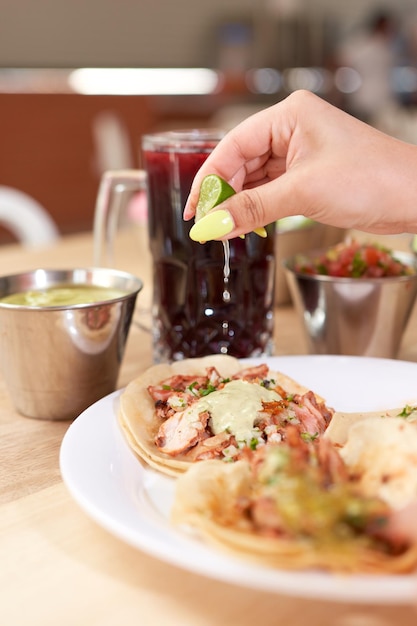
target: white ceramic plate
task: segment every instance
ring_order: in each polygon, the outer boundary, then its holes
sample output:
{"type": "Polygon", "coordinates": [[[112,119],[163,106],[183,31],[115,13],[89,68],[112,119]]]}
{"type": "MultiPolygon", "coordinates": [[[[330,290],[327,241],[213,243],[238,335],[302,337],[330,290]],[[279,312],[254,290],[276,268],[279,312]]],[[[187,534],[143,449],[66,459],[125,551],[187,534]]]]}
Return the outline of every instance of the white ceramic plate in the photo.
{"type": "MultiPolygon", "coordinates": [[[[174,480],[145,467],[139,462],[125,442],[118,426],[116,415],[119,392],[115,392],[99,401],[87,409],[71,424],[63,440],[60,453],[60,464],[63,480],[73,497],[86,513],[100,525],[125,542],[164,561],[206,576],[244,586],[285,594],[351,602],[394,603],[409,603],[417,598],[417,576],[350,576],[332,575],[319,572],[290,572],[271,569],[246,562],[205,545],[202,541],[171,526],[169,520],[169,513],[173,498],[174,480]]],[[[260,359],[269,363],[271,368],[281,370],[325,397],[328,405],[338,410],[352,411],[394,408],[409,404],[417,404],[417,364],[395,360],[336,356],[292,356],[260,359]]]]}

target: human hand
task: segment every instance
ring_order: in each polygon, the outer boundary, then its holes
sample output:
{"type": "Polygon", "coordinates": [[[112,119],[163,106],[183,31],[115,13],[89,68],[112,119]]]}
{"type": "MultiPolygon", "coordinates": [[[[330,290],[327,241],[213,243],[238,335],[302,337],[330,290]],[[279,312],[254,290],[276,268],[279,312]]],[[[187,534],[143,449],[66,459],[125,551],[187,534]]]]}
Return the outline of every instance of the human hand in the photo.
{"type": "Polygon", "coordinates": [[[252,116],[230,131],[209,156],[196,175],[184,213],[184,219],[191,219],[194,215],[202,179],[209,174],[216,174],[229,182],[237,193],[215,208],[191,229],[190,236],[197,241],[236,237],[286,216],[301,214],[320,222],[342,228],[352,228],[375,233],[417,232],[417,147],[395,139],[358,120],[309,92],[298,90],[279,103],[252,116]]]}

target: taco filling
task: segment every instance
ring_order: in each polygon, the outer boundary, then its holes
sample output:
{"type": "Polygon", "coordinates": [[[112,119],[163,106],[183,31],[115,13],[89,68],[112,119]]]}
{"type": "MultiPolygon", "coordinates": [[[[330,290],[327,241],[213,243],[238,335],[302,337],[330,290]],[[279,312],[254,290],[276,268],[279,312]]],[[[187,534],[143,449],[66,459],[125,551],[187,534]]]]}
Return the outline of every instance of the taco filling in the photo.
{"type": "Polygon", "coordinates": [[[252,450],[269,442],[285,441],[288,425],[295,426],[304,437],[314,438],[324,432],[333,414],[323,403],[319,403],[311,391],[301,394],[291,394],[281,387],[270,372],[266,364],[241,370],[230,378],[223,378],[214,367],[207,368],[206,374],[200,377],[175,375],[156,386],[149,386],[148,391],[155,403],[155,413],[160,423],[155,439],[155,445],[158,450],[173,457],[180,455],[186,456],[194,461],[212,458],[238,459],[243,449],[248,447],[252,450]]]}
{"type": "Polygon", "coordinates": [[[130,445],[146,463],[165,473],[176,474],[185,471],[191,463],[211,459],[219,459],[225,461],[236,461],[244,455],[246,450],[254,450],[269,443],[278,443],[286,440],[286,432],[289,425],[294,426],[303,438],[314,439],[324,433],[334,413],[321,398],[284,374],[270,371],[268,365],[264,364],[243,368],[238,360],[226,355],[217,355],[200,359],[191,359],[162,366],[155,366],[131,383],[121,396],[119,420],[130,445]]]}
{"type": "Polygon", "coordinates": [[[320,438],[306,442],[297,428],[291,425],[287,429],[285,443],[260,447],[232,466],[213,461],[197,464],[178,480],[173,511],[173,522],[198,527],[207,538],[235,551],[239,554],[262,560],[272,565],[300,568],[319,567],[336,571],[361,571],[365,572],[398,571],[409,571],[417,562],[416,548],[405,542],[400,543],[385,532],[393,512],[389,504],[376,495],[365,495],[351,478],[349,470],[338,450],[328,439],[320,438]]]}

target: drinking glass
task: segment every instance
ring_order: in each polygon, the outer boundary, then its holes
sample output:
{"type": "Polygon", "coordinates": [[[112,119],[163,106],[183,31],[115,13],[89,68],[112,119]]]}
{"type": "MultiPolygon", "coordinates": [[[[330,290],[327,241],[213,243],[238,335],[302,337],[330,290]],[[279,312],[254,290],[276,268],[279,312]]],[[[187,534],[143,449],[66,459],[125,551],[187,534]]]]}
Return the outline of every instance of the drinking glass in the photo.
{"type": "Polygon", "coordinates": [[[220,131],[199,130],[171,131],[145,135],[142,139],[143,170],[107,173],[99,191],[95,218],[96,262],[100,263],[114,241],[121,204],[115,201],[116,190],[147,191],[149,244],[153,262],[153,294],[152,317],[153,354],[155,362],[166,362],[216,353],[224,353],[240,358],[272,354],[275,271],[275,224],[266,226],[267,238],[262,238],[253,233],[230,241],[230,275],[225,289],[225,247],[221,241],[213,241],[202,244],[192,241],[188,235],[193,221],[184,222],[183,211],[195,174],[223,135],[220,131]]]}

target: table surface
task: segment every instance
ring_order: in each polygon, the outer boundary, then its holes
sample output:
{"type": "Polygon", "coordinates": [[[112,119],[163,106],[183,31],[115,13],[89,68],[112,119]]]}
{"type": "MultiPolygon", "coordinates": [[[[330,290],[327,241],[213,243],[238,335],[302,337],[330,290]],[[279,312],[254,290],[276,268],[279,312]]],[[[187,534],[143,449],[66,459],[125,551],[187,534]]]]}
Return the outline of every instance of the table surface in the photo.
{"type": "MultiPolygon", "coordinates": [[[[89,625],[142,624],[196,626],[251,625],[258,623],[266,626],[284,623],[293,626],[385,626],[389,624],[411,625],[417,623],[417,609],[407,606],[371,606],[303,599],[241,588],[197,575],[160,561],[129,546],[108,533],[86,516],[69,494],[61,478],[59,468],[59,448],[70,423],[28,419],[16,413],[0,377],[0,623],[5,626],[89,625]]],[[[49,248],[22,251],[17,245],[0,248],[0,275],[38,267],[60,268],[92,264],[92,238],[88,233],[64,238],[49,248]]],[[[121,232],[116,247],[114,264],[121,269],[134,272],[143,278],[145,286],[139,297],[135,320],[141,322],[142,312],[147,310],[150,302],[150,263],[144,231],[140,228],[131,228],[121,232]]],[[[118,384],[121,388],[152,363],[150,334],[135,323],[131,329],[118,384]]],[[[306,354],[306,349],[292,306],[276,308],[275,355],[306,354]]],[[[417,362],[417,317],[413,313],[398,357],[417,362]]]]}

